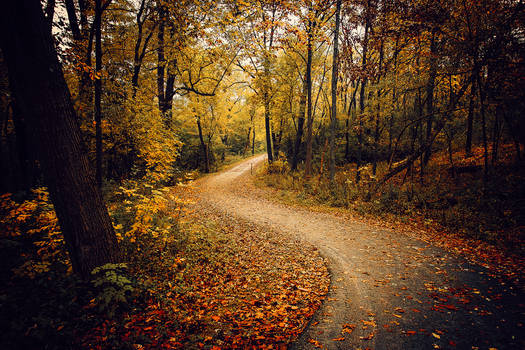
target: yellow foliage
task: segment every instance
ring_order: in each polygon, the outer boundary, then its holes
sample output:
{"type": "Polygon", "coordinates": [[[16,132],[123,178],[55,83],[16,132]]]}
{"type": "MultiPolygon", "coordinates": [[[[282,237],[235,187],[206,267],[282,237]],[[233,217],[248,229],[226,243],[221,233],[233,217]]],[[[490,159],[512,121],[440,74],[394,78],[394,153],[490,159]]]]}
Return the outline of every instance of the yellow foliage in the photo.
{"type": "Polygon", "coordinates": [[[158,240],[168,241],[174,239],[173,233],[175,228],[180,224],[180,215],[187,201],[177,195],[173,187],[168,187],[154,188],[151,184],[132,181],[126,181],[118,190],[115,194],[118,198],[113,204],[109,206],[110,213],[114,220],[118,222],[114,227],[119,241],[126,241],[131,243],[143,241],[146,237],[158,240]]]}
{"type": "Polygon", "coordinates": [[[2,238],[13,238],[25,235],[30,236],[36,249],[36,255],[35,259],[26,261],[26,262],[13,270],[17,274],[34,278],[36,274],[47,272],[52,262],[58,259],[65,263],[68,263],[65,257],[64,241],[53,206],[49,198],[49,194],[46,188],[37,188],[32,191],[32,197],[21,203],[17,203],[9,193],[2,195],[0,205],[0,229],[2,238]]]}

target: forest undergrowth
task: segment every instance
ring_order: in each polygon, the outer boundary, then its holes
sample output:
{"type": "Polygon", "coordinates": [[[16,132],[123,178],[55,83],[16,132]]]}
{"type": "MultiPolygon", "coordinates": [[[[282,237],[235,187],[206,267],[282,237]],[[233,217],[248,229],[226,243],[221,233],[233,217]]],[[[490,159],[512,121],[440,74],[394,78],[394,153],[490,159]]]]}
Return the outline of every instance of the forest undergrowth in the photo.
{"type": "Polygon", "coordinates": [[[0,240],[3,253],[0,295],[1,325],[4,330],[0,339],[1,348],[47,349],[108,348],[131,349],[154,348],[219,348],[226,343],[229,348],[283,348],[301,332],[327,292],[329,280],[325,264],[316,250],[304,248],[274,233],[223,215],[218,217],[207,208],[194,205],[191,187],[185,182],[175,186],[164,187],[136,181],[127,181],[106,190],[106,199],[124,257],[124,264],[108,264],[94,270],[91,281],[82,281],[73,274],[55,213],[45,188],[36,189],[23,201],[15,195],[2,195],[1,207],[3,236],[0,240]]]}
{"type": "Polygon", "coordinates": [[[255,183],[260,187],[273,189],[270,193],[261,193],[290,205],[305,206],[313,210],[336,212],[349,215],[372,224],[383,226],[408,234],[461,254],[500,275],[517,278],[524,273],[525,209],[523,199],[525,195],[525,179],[523,173],[515,170],[522,165],[514,163],[512,145],[507,145],[503,150],[504,155],[494,170],[483,177],[483,151],[481,147],[475,149],[471,157],[465,157],[464,151],[452,154],[452,167],[448,153],[437,153],[427,166],[423,177],[418,165],[395,176],[376,190],[377,182],[388,169],[387,163],[379,163],[376,176],[372,175],[372,165],[361,167],[362,179],[358,186],[355,182],[355,164],[348,164],[338,168],[333,186],[323,171],[321,163],[317,163],[316,175],[306,178],[302,173],[289,171],[288,163],[282,159],[262,168],[259,172],[255,183]]]}

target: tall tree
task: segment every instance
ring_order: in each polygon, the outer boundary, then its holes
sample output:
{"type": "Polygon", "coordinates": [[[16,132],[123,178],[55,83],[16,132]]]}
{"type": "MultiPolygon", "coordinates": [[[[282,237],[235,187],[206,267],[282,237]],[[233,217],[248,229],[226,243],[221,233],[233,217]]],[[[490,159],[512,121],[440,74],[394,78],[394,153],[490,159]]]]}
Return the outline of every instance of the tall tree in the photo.
{"type": "Polygon", "coordinates": [[[7,0],[0,3],[0,30],[11,35],[2,35],[0,43],[4,54],[13,86],[15,96],[24,115],[30,132],[38,146],[39,156],[45,180],[50,192],[69,253],[74,271],[84,277],[88,277],[93,268],[111,262],[117,262],[120,257],[117,241],[110,218],[94,179],[87,157],[81,144],[80,130],[78,126],[69,91],[65,82],[52,37],[47,25],[39,0],[7,0]]]}
{"type": "Polygon", "coordinates": [[[337,122],[337,85],[338,77],[339,59],[338,55],[339,53],[338,49],[340,18],[341,4],[341,0],[337,0],[336,7],[334,36],[332,68],[331,94],[332,100],[330,119],[329,152],[329,173],[330,181],[333,183],[335,175],[335,141],[337,122]]]}
{"type": "Polygon", "coordinates": [[[362,58],[361,65],[363,77],[361,81],[359,97],[359,126],[357,132],[358,146],[356,166],[356,183],[359,183],[361,176],[360,168],[362,160],[363,136],[364,129],[363,116],[365,109],[365,89],[368,81],[367,70],[367,59],[369,44],[369,34],[371,30],[371,0],[367,0],[366,8],[364,10],[364,21],[365,19],[364,35],[362,43],[362,58]]]}

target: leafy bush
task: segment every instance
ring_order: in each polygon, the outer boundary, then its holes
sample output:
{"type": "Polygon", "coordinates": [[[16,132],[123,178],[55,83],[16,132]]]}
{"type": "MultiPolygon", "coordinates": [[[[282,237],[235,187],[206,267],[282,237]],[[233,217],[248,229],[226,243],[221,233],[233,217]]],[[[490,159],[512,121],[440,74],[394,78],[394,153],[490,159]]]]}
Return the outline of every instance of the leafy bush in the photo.
{"type": "MultiPolygon", "coordinates": [[[[426,227],[440,225],[454,232],[499,245],[519,253],[524,253],[523,247],[525,220],[525,182],[523,176],[518,175],[511,169],[504,166],[484,180],[480,175],[474,176],[468,174],[451,179],[446,167],[435,163],[429,163],[426,170],[427,176],[421,180],[417,168],[407,174],[400,174],[381,187],[378,192],[373,191],[377,183],[370,166],[360,167],[361,179],[358,185],[355,181],[355,165],[349,165],[336,173],[335,181],[332,185],[326,176],[317,174],[307,178],[295,173],[283,171],[280,166],[259,174],[258,182],[280,190],[279,197],[287,201],[300,203],[304,205],[317,204],[348,208],[363,216],[372,215],[403,222],[409,221],[419,222],[426,227]]],[[[388,172],[385,163],[378,163],[378,174],[388,172]]]]}
{"type": "Polygon", "coordinates": [[[270,174],[283,174],[289,170],[289,166],[287,161],[284,159],[277,159],[270,164],[268,165],[267,172],[270,174]]]}
{"type": "Polygon", "coordinates": [[[96,290],[95,302],[98,307],[98,311],[104,314],[109,318],[113,318],[118,310],[127,309],[127,305],[137,292],[137,288],[133,284],[129,278],[126,264],[121,263],[119,264],[108,264],[95,268],[91,273],[93,277],[91,281],[96,290]]]}

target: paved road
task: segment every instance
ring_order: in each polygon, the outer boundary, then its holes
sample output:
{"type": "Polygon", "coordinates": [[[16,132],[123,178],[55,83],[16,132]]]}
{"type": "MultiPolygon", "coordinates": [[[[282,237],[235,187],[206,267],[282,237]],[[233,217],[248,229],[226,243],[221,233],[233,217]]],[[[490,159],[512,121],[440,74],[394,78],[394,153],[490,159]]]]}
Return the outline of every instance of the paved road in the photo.
{"type": "Polygon", "coordinates": [[[347,218],[290,207],[254,196],[249,184],[251,169],[266,159],[263,155],[245,161],[230,169],[200,181],[201,199],[218,209],[261,225],[266,225],[317,246],[327,260],[331,274],[331,290],[326,300],[298,341],[290,347],[296,349],[308,349],[320,346],[326,349],[491,349],[525,349],[524,308],[525,302],[523,288],[488,277],[487,271],[441,249],[390,230],[380,229],[347,218]]]}

